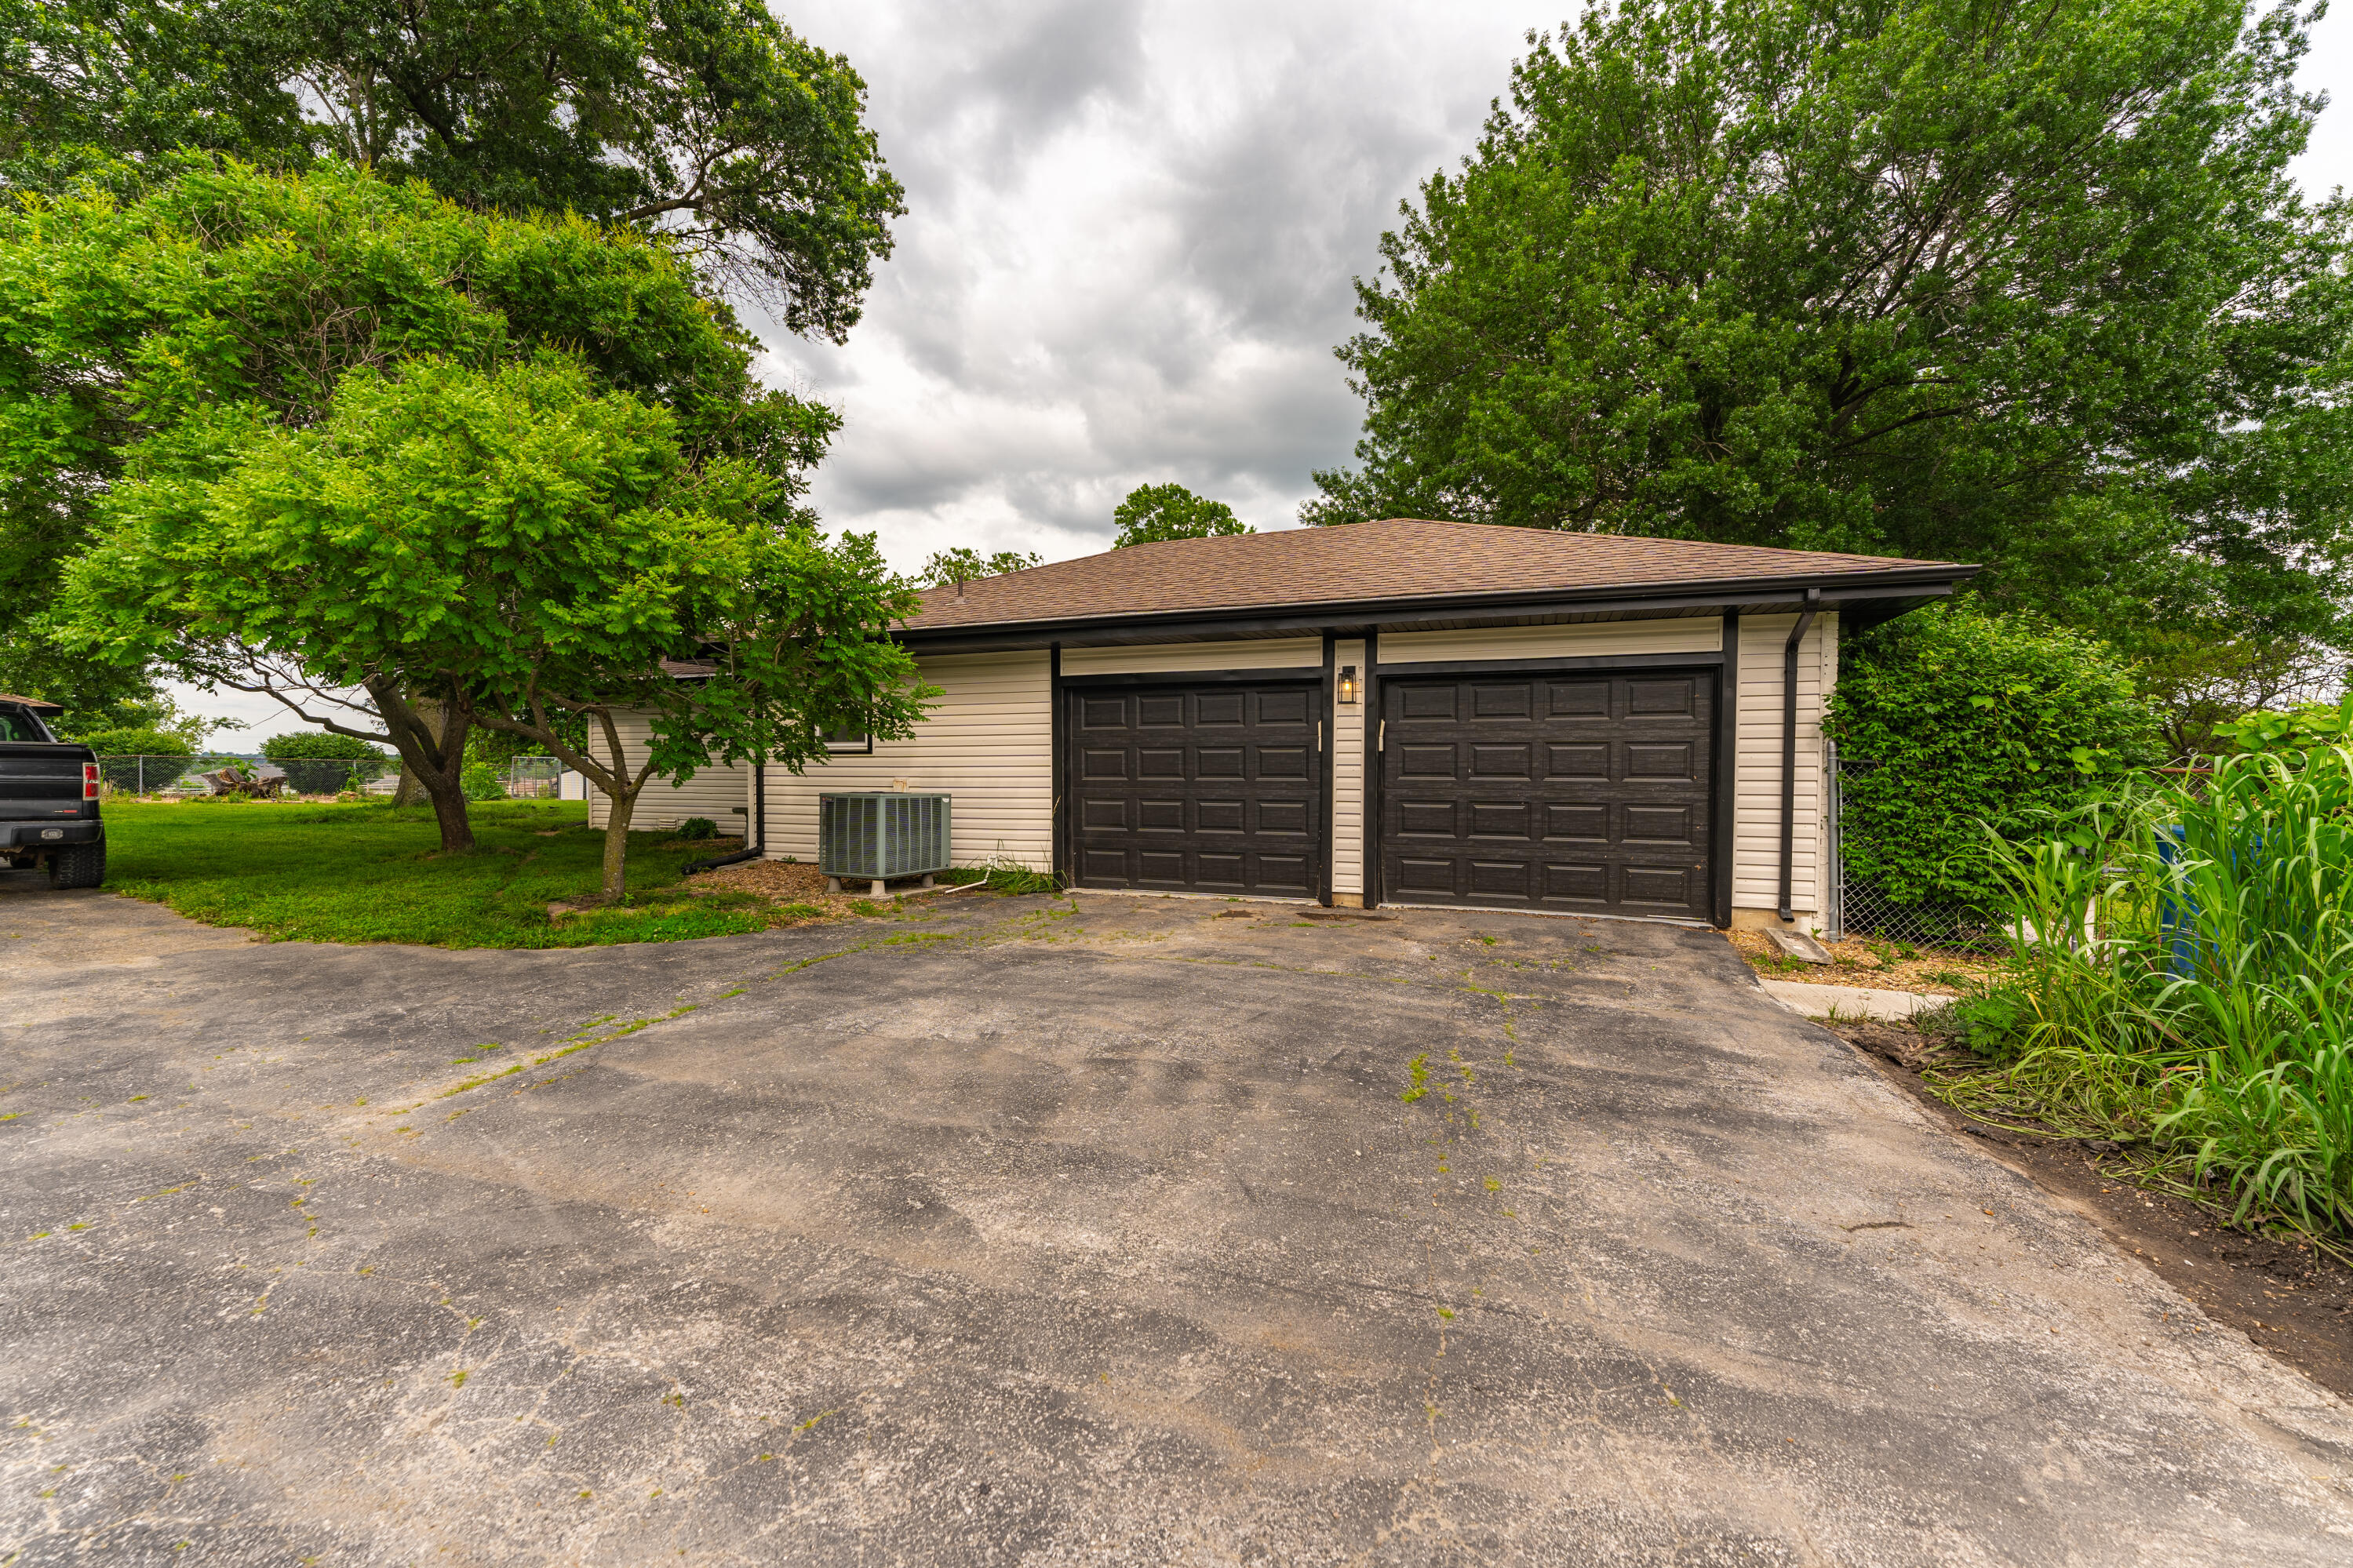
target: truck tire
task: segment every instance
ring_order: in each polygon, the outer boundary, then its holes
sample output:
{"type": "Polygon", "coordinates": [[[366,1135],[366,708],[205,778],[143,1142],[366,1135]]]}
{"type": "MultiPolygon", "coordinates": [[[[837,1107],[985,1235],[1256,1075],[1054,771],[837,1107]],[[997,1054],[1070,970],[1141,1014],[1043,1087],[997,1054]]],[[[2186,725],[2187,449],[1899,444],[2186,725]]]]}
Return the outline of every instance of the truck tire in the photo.
{"type": "Polygon", "coordinates": [[[60,848],[52,852],[48,860],[49,879],[52,889],[79,889],[97,888],[103,883],[105,869],[105,844],[101,841],[60,848]]]}

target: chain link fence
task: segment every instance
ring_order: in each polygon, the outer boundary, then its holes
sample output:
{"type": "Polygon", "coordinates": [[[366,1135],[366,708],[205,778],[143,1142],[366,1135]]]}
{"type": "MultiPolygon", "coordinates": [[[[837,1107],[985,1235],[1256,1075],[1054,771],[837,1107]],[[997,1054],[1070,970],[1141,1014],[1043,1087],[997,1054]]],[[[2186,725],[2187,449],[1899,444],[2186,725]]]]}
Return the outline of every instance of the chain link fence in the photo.
{"type": "Polygon", "coordinates": [[[145,796],[244,795],[249,797],[330,797],[353,793],[389,795],[396,785],[399,763],[394,759],[357,759],[291,758],[274,762],[257,753],[208,752],[194,754],[113,754],[98,758],[101,779],[109,793],[145,796]]]}
{"type": "Polygon", "coordinates": [[[1852,861],[1862,830],[1847,816],[1844,798],[1850,783],[1868,776],[1883,764],[1865,758],[1841,757],[1833,744],[1827,749],[1829,820],[1827,836],[1831,858],[1829,908],[1826,911],[1829,939],[1868,938],[1921,948],[1973,952],[1993,952],[2005,945],[1995,924],[1980,912],[1956,901],[1899,900],[1856,869],[1852,861]]]}
{"type": "MultiPolygon", "coordinates": [[[[331,798],[356,794],[375,798],[396,793],[402,767],[397,758],[358,759],[287,758],[273,761],[257,753],[208,752],[194,754],[114,754],[98,758],[106,792],[126,795],[174,798],[207,795],[237,795],[251,798],[331,798]]],[[[586,784],[554,757],[512,758],[502,771],[504,792],[512,798],[543,800],[586,799],[586,784]]]]}
{"type": "Polygon", "coordinates": [[[559,758],[541,756],[518,756],[510,761],[507,788],[510,797],[529,799],[556,799],[565,797],[564,784],[565,767],[559,758]]]}

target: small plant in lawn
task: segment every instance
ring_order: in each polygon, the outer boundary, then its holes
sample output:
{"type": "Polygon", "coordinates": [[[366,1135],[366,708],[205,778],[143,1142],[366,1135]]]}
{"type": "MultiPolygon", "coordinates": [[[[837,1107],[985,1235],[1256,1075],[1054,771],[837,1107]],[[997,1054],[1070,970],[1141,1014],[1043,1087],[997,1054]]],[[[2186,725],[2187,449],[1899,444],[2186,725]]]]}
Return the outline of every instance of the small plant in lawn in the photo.
{"type": "Polygon", "coordinates": [[[711,839],[716,836],[716,825],[712,819],[697,816],[684,819],[677,825],[673,834],[678,839],[691,841],[711,839]]]}

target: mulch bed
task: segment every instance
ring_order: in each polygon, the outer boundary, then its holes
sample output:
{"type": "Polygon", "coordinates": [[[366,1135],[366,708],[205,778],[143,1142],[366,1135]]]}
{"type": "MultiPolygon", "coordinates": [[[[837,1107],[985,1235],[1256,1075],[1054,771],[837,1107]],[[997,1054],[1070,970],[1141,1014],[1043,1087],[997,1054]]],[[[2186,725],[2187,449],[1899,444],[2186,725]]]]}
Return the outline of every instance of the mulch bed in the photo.
{"type": "Polygon", "coordinates": [[[1736,931],[1726,933],[1736,950],[1759,973],[1784,980],[1947,995],[1961,994],[1959,982],[1975,983],[1992,974],[1998,961],[1980,955],[1937,950],[1916,950],[1907,958],[1896,945],[1861,938],[1823,944],[1833,959],[1831,966],[1812,965],[1782,954],[1761,931],[1736,931]]]}
{"type": "MultiPolygon", "coordinates": [[[[831,894],[825,891],[826,878],[814,864],[760,858],[697,874],[689,879],[689,889],[697,891],[726,890],[763,897],[780,906],[802,906],[812,911],[804,917],[778,921],[787,925],[808,921],[837,919],[869,913],[882,906],[869,896],[866,883],[850,884],[856,890],[831,894]]],[[[915,880],[906,880],[888,889],[891,899],[945,889],[922,889],[915,880]]]]}
{"type": "Polygon", "coordinates": [[[1958,1111],[1931,1093],[1921,1076],[1946,1054],[1936,1040],[1901,1024],[1829,1025],[1951,1130],[1986,1143],[1996,1157],[2088,1215],[2117,1247],[2139,1258],[2214,1320],[2246,1333],[2253,1342],[2340,1396],[2353,1397],[2353,1269],[2297,1240],[2233,1229],[2225,1210],[2134,1184],[2118,1146],[2107,1141],[2047,1137],[1989,1126],[1958,1111]]]}

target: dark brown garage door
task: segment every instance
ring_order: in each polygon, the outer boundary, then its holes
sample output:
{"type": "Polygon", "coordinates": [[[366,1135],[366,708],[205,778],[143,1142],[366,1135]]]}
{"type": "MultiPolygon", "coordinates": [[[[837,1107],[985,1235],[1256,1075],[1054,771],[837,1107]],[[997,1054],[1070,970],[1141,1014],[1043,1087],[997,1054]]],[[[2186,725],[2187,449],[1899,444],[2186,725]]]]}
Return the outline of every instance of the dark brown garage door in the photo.
{"type": "Polygon", "coordinates": [[[1383,681],[1381,837],[1384,897],[1391,900],[1707,918],[1710,911],[1710,765],[1715,679],[1713,670],[1649,674],[1497,676],[1383,681]]]}
{"type": "Polygon", "coordinates": [[[1321,854],[1318,686],[1286,684],[1069,689],[1067,789],[1076,877],[1082,885],[1313,897],[1321,854]]]}

